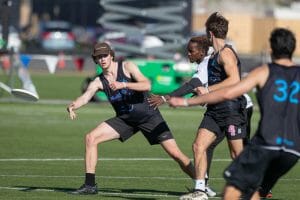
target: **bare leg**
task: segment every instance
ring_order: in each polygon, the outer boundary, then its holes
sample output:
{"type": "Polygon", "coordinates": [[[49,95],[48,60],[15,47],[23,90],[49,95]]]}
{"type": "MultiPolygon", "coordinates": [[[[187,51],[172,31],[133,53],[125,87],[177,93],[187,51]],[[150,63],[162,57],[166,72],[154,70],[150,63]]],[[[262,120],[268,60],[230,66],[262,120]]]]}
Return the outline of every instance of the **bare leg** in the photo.
{"type": "Polygon", "coordinates": [[[190,159],[184,154],[181,151],[177,145],[175,139],[171,139],[161,142],[161,145],[164,149],[179,165],[183,171],[193,179],[194,179],[195,176],[194,167],[190,159]]]}
{"type": "Polygon", "coordinates": [[[206,129],[201,129],[203,128],[199,129],[198,133],[193,145],[194,157],[195,167],[196,179],[204,179],[207,169],[207,158],[206,153],[207,149],[212,143],[216,138],[215,134],[212,132],[206,129]]]}
{"type": "Polygon", "coordinates": [[[242,139],[239,139],[235,140],[228,140],[228,144],[230,151],[231,158],[234,159],[242,152],[243,148],[243,141],[242,139]]]}
{"type": "Polygon", "coordinates": [[[239,199],[241,195],[241,191],[236,188],[232,186],[226,186],[224,190],[224,194],[223,199],[226,200],[239,200],[239,199]]]}
{"type": "Polygon", "coordinates": [[[260,200],[260,196],[258,192],[259,191],[256,191],[251,198],[251,200],[260,200]]]}
{"type": "Polygon", "coordinates": [[[110,127],[107,123],[103,122],[98,126],[86,135],[85,140],[86,148],[85,157],[85,161],[86,173],[90,173],[95,174],[96,166],[98,158],[98,147],[97,149],[98,144],[103,142],[108,141],[119,138],[120,136],[114,129],[110,127]]]}

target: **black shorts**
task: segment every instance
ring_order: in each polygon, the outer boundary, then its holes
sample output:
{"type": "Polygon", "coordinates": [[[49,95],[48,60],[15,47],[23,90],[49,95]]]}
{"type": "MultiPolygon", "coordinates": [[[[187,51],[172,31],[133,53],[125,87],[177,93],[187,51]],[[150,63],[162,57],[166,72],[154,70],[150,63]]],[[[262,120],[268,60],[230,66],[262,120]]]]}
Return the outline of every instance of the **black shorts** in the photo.
{"type": "Polygon", "coordinates": [[[200,128],[204,128],[214,133],[215,133],[216,137],[223,137],[224,133],[228,140],[232,140],[241,139],[245,138],[247,134],[246,132],[247,126],[245,123],[238,123],[227,125],[222,125],[216,120],[212,117],[208,115],[204,115],[204,117],[199,127],[200,128]]]}
{"type": "MultiPolygon", "coordinates": [[[[299,158],[295,155],[290,153],[285,152],[266,149],[260,146],[249,144],[245,148],[239,156],[225,169],[224,173],[224,177],[227,182],[227,184],[238,188],[241,192],[247,196],[251,196],[261,185],[263,181],[269,181],[269,184],[273,186],[279,178],[291,169],[297,162],[299,158]],[[274,173],[269,180],[264,180],[269,172],[274,173]]],[[[268,191],[271,189],[270,187],[268,191]]]]}
{"type": "Polygon", "coordinates": [[[139,131],[141,131],[151,145],[158,144],[166,140],[174,138],[168,126],[164,120],[161,115],[153,115],[147,120],[140,123],[127,120],[117,117],[111,118],[105,121],[108,124],[121,135],[119,140],[123,142],[130,138],[132,136],[139,131]]]}

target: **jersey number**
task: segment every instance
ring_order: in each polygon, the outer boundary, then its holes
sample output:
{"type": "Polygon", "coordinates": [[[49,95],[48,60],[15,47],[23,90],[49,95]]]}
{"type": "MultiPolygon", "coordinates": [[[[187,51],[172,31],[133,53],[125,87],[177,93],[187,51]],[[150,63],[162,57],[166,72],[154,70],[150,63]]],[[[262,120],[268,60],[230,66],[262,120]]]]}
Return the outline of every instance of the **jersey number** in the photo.
{"type": "Polygon", "coordinates": [[[293,81],[290,85],[284,80],[280,79],[275,81],[275,85],[277,85],[277,88],[278,94],[274,94],[273,97],[275,101],[280,102],[289,101],[289,102],[294,104],[298,104],[299,100],[297,99],[297,95],[300,91],[300,83],[296,81],[293,81]]]}

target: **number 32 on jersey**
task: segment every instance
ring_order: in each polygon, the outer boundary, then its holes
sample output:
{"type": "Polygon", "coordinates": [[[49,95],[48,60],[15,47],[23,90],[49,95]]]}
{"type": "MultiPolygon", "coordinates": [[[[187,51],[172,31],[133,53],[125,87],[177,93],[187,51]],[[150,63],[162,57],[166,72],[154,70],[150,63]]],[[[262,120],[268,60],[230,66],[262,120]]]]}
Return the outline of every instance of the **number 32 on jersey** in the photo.
{"type": "Polygon", "coordinates": [[[280,102],[289,101],[290,103],[297,104],[299,103],[299,99],[297,97],[300,91],[300,84],[298,81],[294,81],[290,83],[289,83],[282,79],[278,79],[275,82],[276,87],[277,85],[277,94],[274,94],[273,97],[275,101],[280,102]]]}

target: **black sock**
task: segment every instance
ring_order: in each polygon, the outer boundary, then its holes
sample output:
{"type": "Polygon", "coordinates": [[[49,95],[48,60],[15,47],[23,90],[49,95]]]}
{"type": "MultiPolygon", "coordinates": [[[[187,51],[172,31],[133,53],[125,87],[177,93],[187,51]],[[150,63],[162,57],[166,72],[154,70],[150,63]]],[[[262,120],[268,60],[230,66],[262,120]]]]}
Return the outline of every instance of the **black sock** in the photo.
{"type": "Polygon", "coordinates": [[[85,176],[85,184],[91,186],[95,186],[95,174],[90,173],[86,173],[85,176]]]}

